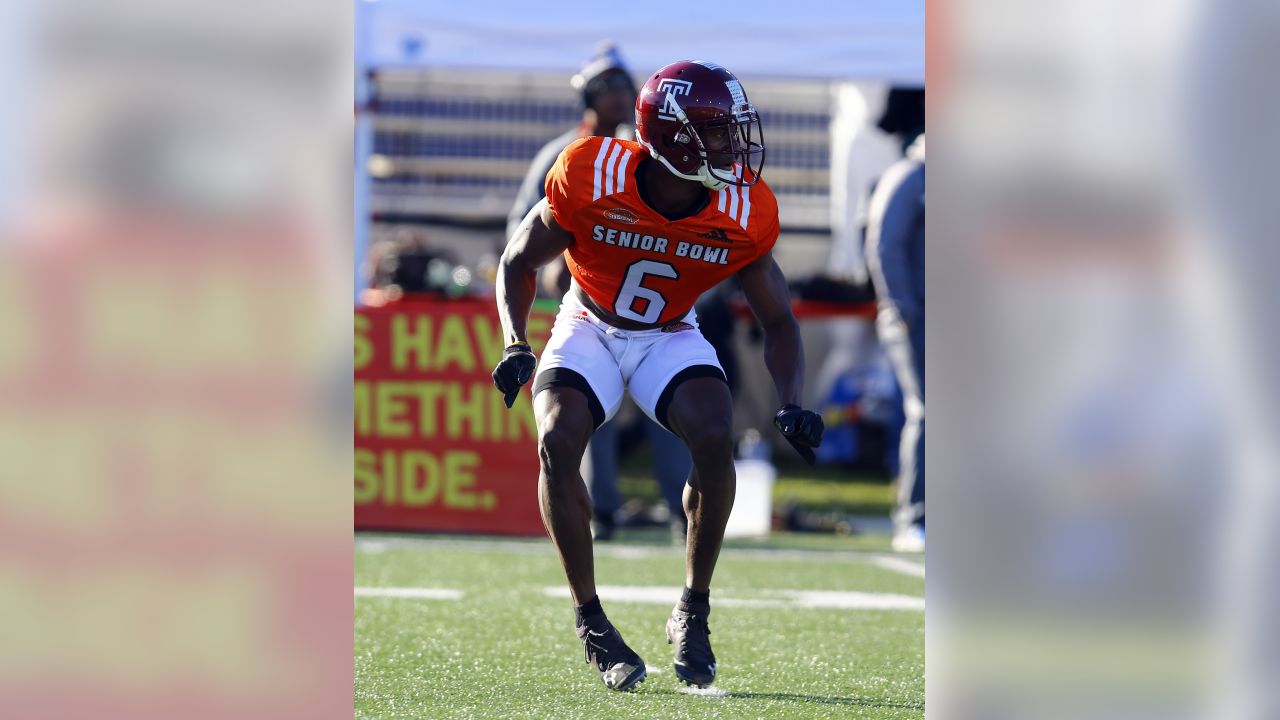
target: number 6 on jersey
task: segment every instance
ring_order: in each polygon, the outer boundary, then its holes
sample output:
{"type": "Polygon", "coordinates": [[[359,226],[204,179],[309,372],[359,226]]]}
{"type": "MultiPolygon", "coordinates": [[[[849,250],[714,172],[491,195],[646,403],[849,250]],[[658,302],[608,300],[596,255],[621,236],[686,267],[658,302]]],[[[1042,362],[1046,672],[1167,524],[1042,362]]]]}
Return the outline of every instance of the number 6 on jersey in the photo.
{"type": "Polygon", "coordinates": [[[676,280],[680,276],[675,268],[669,264],[652,260],[640,260],[628,266],[625,280],[615,302],[614,312],[622,317],[646,324],[651,324],[657,321],[667,303],[666,299],[657,291],[643,286],[643,280],[648,274],[676,280]],[[633,308],[638,300],[643,300],[647,303],[642,313],[633,308]]]}

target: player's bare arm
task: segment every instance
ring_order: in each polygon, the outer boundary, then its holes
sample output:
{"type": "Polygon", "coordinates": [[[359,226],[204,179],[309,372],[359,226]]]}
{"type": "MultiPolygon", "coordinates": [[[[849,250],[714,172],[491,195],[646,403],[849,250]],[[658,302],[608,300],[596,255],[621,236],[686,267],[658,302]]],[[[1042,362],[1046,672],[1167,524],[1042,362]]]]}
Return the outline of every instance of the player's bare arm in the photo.
{"type": "Polygon", "coordinates": [[[497,269],[496,288],[498,310],[506,344],[525,342],[527,321],[536,293],[536,278],[538,269],[558,258],[573,243],[573,235],[555,220],[548,203],[545,198],[533,207],[508,242],[497,269]]]}
{"type": "Polygon", "coordinates": [[[817,413],[800,408],[804,371],[804,356],[798,323],[792,311],[786,280],[771,253],[766,253],[739,272],[738,277],[748,304],[760,323],[764,334],[764,360],[777,389],[781,407],[775,416],[775,426],[811,465],[815,459],[811,448],[820,445],[824,428],[821,418],[817,413]]]}
{"type": "Polygon", "coordinates": [[[558,258],[573,241],[573,235],[557,223],[545,198],[532,208],[510,239],[497,268],[496,287],[497,305],[506,348],[492,375],[496,386],[504,395],[508,407],[512,406],[519,390],[532,376],[536,361],[526,339],[528,317],[536,294],[536,278],[538,269],[558,258]]]}
{"type": "Polygon", "coordinates": [[[803,386],[804,358],[798,323],[792,311],[786,279],[771,253],[766,253],[737,274],[746,299],[762,327],[764,334],[764,356],[767,367],[773,379],[782,405],[799,404],[803,386]]]}

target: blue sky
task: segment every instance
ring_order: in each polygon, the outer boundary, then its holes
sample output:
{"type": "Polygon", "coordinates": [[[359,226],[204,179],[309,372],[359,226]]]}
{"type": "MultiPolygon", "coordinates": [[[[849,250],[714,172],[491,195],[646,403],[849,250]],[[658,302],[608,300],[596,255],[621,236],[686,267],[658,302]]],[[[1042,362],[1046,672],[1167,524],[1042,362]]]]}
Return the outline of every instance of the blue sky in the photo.
{"type": "Polygon", "coordinates": [[[680,58],[712,59],[739,74],[884,79],[921,83],[924,71],[924,0],[864,0],[853,2],[787,2],[783,0],[740,0],[730,3],[647,3],[591,4],[513,0],[468,0],[460,3],[429,0],[357,0],[357,13],[364,17],[357,34],[357,58],[380,64],[424,63],[439,66],[453,66],[573,70],[591,54],[598,41],[607,37],[618,42],[629,63],[640,73],[680,58]]]}

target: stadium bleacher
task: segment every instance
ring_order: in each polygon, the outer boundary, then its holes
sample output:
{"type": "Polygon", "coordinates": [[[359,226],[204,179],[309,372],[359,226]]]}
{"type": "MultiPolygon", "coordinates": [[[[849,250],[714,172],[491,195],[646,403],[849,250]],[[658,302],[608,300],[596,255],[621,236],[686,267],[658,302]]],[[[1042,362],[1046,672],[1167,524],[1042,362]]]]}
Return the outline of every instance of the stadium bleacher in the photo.
{"type": "MultiPolygon", "coordinates": [[[[382,222],[410,219],[420,222],[465,223],[496,228],[504,221],[531,159],[543,144],[573,126],[582,115],[578,100],[562,73],[412,68],[379,70],[374,79],[372,103],[374,146],[368,168],[373,181],[370,211],[382,222]]],[[[768,151],[765,177],[778,196],[783,232],[826,233],[829,228],[830,145],[831,91],[827,81],[746,77],[744,81],[762,114],[768,151]]]]}

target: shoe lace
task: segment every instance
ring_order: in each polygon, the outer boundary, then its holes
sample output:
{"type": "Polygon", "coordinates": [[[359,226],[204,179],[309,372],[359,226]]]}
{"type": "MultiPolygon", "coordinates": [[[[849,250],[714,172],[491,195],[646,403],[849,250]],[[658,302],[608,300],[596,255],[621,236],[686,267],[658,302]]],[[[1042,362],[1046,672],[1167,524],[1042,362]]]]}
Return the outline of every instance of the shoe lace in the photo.
{"type": "Polygon", "coordinates": [[[607,662],[616,649],[612,641],[615,636],[612,627],[599,631],[588,629],[583,636],[585,656],[587,661],[593,663],[599,671],[604,672],[612,663],[607,662]]]}

